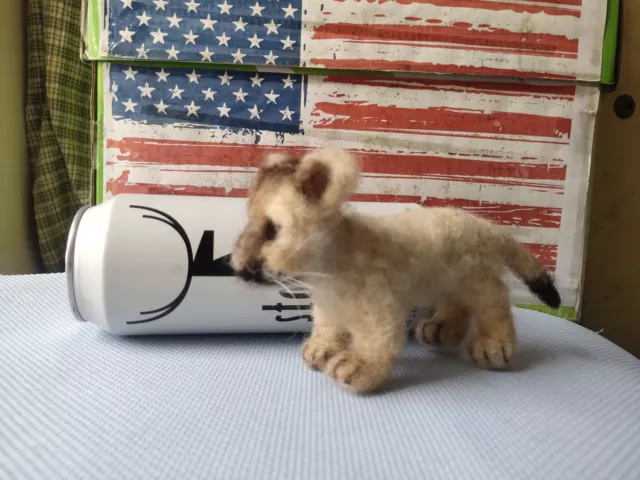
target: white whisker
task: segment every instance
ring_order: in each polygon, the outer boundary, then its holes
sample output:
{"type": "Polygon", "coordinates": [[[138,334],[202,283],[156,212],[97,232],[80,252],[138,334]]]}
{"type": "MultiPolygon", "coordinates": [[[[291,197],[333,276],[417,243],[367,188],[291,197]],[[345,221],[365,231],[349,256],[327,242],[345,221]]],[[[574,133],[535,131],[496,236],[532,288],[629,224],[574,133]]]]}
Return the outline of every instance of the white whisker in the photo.
{"type": "Polygon", "coordinates": [[[298,272],[297,275],[308,276],[313,276],[325,278],[329,278],[333,276],[330,274],[319,272],[309,272],[301,271],[303,272],[298,272]]]}
{"type": "Polygon", "coordinates": [[[298,283],[297,281],[294,277],[286,276],[282,276],[281,275],[280,280],[288,284],[291,284],[295,286],[299,284],[298,283]]]}
{"type": "Polygon", "coordinates": [[[301,287],[305,289],[311,290],[312,288],[310,285],[297,278],[293,277],[287,277],[287,281],[290,283],[294,284],[295,286],[299,288],[301,287]]]}
{"type": "Polygon", "coordinates": [[[295,296],[291,289],[284,283],[279,280],[272,275],[271,276],[271,280],[272,280],[281,287],[287,291],[291,296],[291,298],[295,298],[295,296]]]}

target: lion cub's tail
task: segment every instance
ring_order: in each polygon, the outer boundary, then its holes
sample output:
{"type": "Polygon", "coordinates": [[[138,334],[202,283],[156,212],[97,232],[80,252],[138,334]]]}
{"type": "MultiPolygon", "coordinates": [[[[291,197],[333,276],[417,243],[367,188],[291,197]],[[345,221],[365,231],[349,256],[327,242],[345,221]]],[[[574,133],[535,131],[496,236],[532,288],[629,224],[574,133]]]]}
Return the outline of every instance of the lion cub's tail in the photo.
{"type": "Polygon", "coordinates": [[[503,256],[507,266],[517,274],[532,292],[543,302],[551,308],[559,308],[561,303],[561,299],[553,280],[550,274],[544,270],[537,260],[522,244],[512,237],[506,236],[504,244],[503,256]]]}

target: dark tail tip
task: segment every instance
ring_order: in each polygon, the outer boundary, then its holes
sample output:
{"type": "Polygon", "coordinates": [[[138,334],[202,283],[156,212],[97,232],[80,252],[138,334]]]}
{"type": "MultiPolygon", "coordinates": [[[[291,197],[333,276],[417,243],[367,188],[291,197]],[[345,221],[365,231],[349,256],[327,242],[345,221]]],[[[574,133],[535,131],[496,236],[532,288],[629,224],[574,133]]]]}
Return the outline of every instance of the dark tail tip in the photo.
{"type": "Polygon", "coordinates": [[[552,277],[546,272],[539,276],[525,282],[528,288],[544,303],[550,307],[556,309],[560,307],[561,303],[561,298],[555,286],[552,277]]]}

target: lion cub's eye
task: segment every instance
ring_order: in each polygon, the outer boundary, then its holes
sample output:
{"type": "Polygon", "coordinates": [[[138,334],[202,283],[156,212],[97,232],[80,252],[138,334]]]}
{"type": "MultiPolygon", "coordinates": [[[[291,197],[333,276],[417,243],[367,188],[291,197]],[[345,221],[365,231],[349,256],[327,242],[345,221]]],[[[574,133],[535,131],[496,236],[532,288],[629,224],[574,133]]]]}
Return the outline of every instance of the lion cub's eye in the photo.
{"type": "Polygon", "coordinates": [[[279,227],[279,226],[275,224],[272,220],[267,220],[267,221],[264,228],[264,237],[265,241],[269,242],[274,241],[278,233],[279,227]]]}

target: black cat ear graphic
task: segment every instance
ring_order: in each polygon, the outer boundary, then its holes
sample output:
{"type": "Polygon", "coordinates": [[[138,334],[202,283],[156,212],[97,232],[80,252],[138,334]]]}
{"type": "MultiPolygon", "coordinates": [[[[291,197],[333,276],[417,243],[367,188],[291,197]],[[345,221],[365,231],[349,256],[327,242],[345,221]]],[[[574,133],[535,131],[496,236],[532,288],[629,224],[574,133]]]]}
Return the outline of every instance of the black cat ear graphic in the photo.
{"type": "Polygon", "coordinates": [[[153,316],[138,320],[125,322],[129,324],[138,324],[151,322],[162,318],[168,315],[178,308],[188,293],[193,277],[198,276],[234,276],[234,271],[230,264],[230,255],[226,255],[217,259],[213,259],[214,243],[214,231],[210,230],[204,231],[195,256],[193,256],[193,250],[186,232],[176,219],[166,213],[154,208],[137,205],[130,205],[130,208],[142,210],[152,214],[143,214],[142,218],[159,221],[167,225],[177,232],[185,246],[188,260],[187,277],[180,293],[169,303],[161,307],[140,312],[141,316],[149,315],[153,316]]]}
{"type": "Polygon", "coordinates": [[[230,261],[231,255],[229,254],[217,259],[213,259],[214,245],[214,231],[210,230],[205,230],[200,241],[193,263],[193,276],[234,276],[235,272],[231,266],[230,261]]]}

